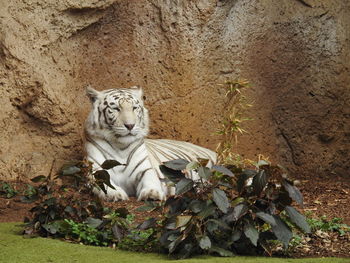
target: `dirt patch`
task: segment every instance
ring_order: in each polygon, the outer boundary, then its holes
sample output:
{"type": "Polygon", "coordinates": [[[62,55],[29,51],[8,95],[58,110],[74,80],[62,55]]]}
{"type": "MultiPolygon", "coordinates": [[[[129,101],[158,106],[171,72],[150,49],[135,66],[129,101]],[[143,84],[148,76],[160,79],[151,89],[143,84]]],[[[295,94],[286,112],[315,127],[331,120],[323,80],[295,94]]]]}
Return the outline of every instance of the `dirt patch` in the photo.
{"type": "MultiPolygon", "coordinates": [[[[311,216],[318,218],[322,216],[326,216],[328,220],[335,218],[342,218],[345,224],[350,225],[350,212],[348,208],[350,200],[350,179],[345,177],[334,176],[332,177],[316,177],[311,180],[302,180],[299,187],[304,197],[304,213],[311,213],[311,216]]],[[[323,232],[317,231],[313,233],[307,243],[301,247],[296,249],[295,253],[293,253],[293,257],[350,257],[350,233],[346,233],[344,236],[340,236],[339,233],[333,232],[323,232]]]]}
{"type": "Polygon", "coordinates": [[[303,193],[305,206],[304,211],[309,211],[313,214],[319,217],[325,215],[329,218],[339,217],[343,219],[346,224],[350,225],[350,212],[349,208],[350,198],[350,178],[335,176],[331,178],[327,177],[323,177],[315,178],[308,180],[302,180],[299,187],[303,193]]]}
{"type": "Polygon", "coordinates": [[[31,216],[29,211],[33,204],[30,204],[22,203],[19,197],[11,198],[12,199],[1,198],[0,196],[0,222],[23,222],[23,218],[31,216]]]}
{"type": "Polygon", "coordinates": [[[293,252],[292,256],[297,258],[310,257],[350,257],[350,235],[348,234],[341,236],[337,233],[321,233],[317,234],[313,234],[308,238],[308,242],[304,244],[299,248],[298,248],[293,252]]]}

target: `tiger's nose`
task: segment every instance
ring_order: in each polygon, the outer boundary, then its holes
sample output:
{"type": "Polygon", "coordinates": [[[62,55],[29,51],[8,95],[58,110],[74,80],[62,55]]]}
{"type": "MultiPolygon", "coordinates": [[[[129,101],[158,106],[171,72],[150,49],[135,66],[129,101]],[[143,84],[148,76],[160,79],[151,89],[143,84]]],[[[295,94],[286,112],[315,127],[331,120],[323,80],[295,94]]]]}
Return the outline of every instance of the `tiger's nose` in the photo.
{"type": "Polygon", "coordinates": [[[132,130],[135,125],[136,124],[124,124],[124,125],[128,130],[132,130]]]}

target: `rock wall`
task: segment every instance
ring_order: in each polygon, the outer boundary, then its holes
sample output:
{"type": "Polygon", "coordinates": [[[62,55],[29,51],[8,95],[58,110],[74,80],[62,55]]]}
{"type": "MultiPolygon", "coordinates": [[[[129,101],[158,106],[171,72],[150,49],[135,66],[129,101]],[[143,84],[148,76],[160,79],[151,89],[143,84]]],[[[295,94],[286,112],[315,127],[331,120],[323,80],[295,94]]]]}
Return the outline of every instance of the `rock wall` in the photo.
{"type": "Polygon", "coordinates": [[[220,138],[212,134],[218,129],[224,108],[225,90],[220,84],[226,80],[241,77],[248,78],[254,87],[248,93],[255,105],[247,114],[255,119],[245,125],[250,133],[240,136],[236,151],[249,158],[261,153],[304,176],[315,176],[315,172],[328,175],[332,173],[345,174],[349,171],[350,133],[350,88],[350,1],[337,0],[321,3],[303,0],[258,1],[240,0],[196,0],[192,1],[168,0],[129,1],[125,0],[93,0],[67,1],[39,0],[0,1],[0,138],[0,179],[25,179],[57,169],[64,161],[81,158],[83,154],[82,126],[89,110],[89,103],[85,96],[84,85],[89,84],[98,89],[125,87],[137,85],[143,86],[152,121],[151,137],[184,139],[214,149],[220,138]]]}

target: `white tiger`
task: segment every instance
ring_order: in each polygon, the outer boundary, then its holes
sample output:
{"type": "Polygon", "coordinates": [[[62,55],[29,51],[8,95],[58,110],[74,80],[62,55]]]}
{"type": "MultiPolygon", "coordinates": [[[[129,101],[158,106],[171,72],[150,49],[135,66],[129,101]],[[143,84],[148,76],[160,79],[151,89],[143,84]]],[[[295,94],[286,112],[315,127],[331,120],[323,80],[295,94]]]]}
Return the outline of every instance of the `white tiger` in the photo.
{"type": "Polygon", "coordinates": [[[149,120],[148,111],[144,106],[142,89],[137,87],[133,87],[129,89],[111,89],[102,91],[98,91],[88,86],[86,92],[92,103],[92,109],[86,121],[85,128],[86,141],[85,146],[88,161],[93,162],[93,169],[98,170],[103,162],[108,159],[116,160],[126,166],[117,166],[109,171],[111,182],[115,189],[106,186],[107,194],[99,189],[94,189],[94,191],[99,197],[110,201],[127,200],[129,196],[135,196],[140,200],[150,199],[159,200],[164,200],[167,194],[168,190],[164,183],[160,182],[163,175],[159,169],[159,165],[163,162],[176,159],[185,159],[191,161],[201,158],[209,159],[211,164],[216,163],[216,154],[212,151],[207,149],[190,143],[179,141],[159,139],[145,139],[149,130],[149,120]]]}

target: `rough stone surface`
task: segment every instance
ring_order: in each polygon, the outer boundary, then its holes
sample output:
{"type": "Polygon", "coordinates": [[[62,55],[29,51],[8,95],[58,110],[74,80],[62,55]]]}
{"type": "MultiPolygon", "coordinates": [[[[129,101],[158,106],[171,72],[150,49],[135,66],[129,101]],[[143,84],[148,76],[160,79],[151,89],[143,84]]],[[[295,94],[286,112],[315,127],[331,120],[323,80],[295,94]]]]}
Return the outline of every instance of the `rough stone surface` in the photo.
{"type": "Polygon", "coordinates": [[[51,0],[0,0],[0,179],[30,178],[39,174],[46,175],[65,161],[83,157],[82,126],[89,110],[89,103],[85,96],[84,85],[90,84],[97,89],[137,86],[143,86],[152,121],[151,137],[185,140],[214,149],[220,138],[212,134],[218,129],[224,106],[225,89],[217,84],[240,76],[249,79],[255,88],[248,91],[255,105],[247,114],[255,119],[246,124],[249,134],[240,136],[236,151],[251,159],[260,152],[303,176],[334,173],[343,174],[349,173],[350,139],[350,2],[341,0],[325,1],[300,0],[260,1],[239,0],[149,1],[104,0],[57,1],[51,0]]]}

